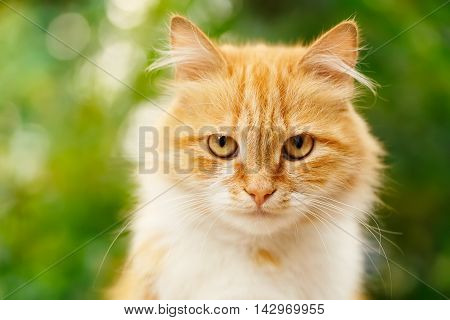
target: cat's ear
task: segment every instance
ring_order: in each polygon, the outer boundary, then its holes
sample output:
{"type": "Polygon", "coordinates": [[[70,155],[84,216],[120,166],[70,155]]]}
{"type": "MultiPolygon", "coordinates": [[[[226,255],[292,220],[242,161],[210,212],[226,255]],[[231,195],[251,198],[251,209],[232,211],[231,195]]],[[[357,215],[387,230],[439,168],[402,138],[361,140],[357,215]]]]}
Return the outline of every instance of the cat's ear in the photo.
{"type": "Polygon", "coordinates": [[[338,80],[342,80],[354,78],[355,72],[354,68],[356,64],[358,56],[358,29],[357,24],[353,21],[343,21],[321,36],[310,46],[301,61],[301,67],[307,72],[311,72],[338,80]]]}
{"type": "Polygon", "coordinates": [[[179,16],[172,16],[170,24],[171,53],[175,66],[175,75],[177,79],[186,80],[194,80],[219,71],[223,69],[225,65],[225,60],[221,52],[212,42],[198,27],[185,17],[179,16]]]}

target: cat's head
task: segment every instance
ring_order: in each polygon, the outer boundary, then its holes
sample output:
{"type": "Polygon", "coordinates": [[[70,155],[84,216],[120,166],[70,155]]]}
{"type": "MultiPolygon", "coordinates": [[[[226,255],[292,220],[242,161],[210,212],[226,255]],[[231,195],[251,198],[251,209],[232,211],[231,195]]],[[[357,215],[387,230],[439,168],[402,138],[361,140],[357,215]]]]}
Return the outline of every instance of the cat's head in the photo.
{"type": "Polygon", "coordinates": [[[164,125],[170,129],[164,133],[170,141],[170,155],[164,161],[170,163],[170,177],[176,180],[185,179],[180,185],[199,213],[250,234],[270,234],[299,223],[305,223],[319,213],[317,206],[327,198],[339,201],[361,195],[363,204],[373,200],[378,178],[380,147],[370,134],[364,121],[356,114],[350,102],[354,97],[354,79],[370,88],[373,83],[355,69],[358,53],[358,30],[355,21],[344,21],[320,37],[309,46],[273,46],[262,44],[251,44],[239,46],[215,44],[191,22],[183,17],[176,16],[171,19],[171,49],[168,56],[156,62],[153,68],[171,64],[175,65],[174,100],[164,125]]]}

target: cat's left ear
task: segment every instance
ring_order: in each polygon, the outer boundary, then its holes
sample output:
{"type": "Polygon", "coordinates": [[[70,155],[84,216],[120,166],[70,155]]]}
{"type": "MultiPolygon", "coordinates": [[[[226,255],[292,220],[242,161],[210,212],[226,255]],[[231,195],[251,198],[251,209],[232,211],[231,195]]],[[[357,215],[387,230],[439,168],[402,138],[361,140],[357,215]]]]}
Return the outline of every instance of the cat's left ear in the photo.
{"type": "Polygon", "coordinates": [[[211,74],[219,71],[223,69],[225,65],[225,60],[221,52],[213,43],[196,25],[186,18],[181,16],[172,16],[170,24],[171,50],[171,55],[174,60],[175,68],[175,75],[177,79],[186,80],[194,80],[211,74]]]}
{"type": "Polygon", "coordinates": [[[348,78],[356,64],[358,56],[358,28],[355,21],[350,20],[342,22],[318,38],[308,49],[301,62],[301,66],[304,70],[327,76],[332,78],[339,79],[348,78]]]}

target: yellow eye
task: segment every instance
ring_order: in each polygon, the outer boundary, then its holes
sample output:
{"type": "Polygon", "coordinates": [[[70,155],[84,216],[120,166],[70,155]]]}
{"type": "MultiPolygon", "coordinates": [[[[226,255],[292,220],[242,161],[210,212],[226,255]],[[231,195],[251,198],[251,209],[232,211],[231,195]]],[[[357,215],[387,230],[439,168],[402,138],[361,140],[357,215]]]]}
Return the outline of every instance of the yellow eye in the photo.
{"type": "Polygon", "coordinates": [[[313,137],[307,134],[301,134],[292,137],[287,140],[284,144],[283,149],[283,154],[285,158],[292,161],[295,160],[299,160],[309,155],[312,150],[314,146],[314,141],[313,137]]]}
{"type": "Polygon", "coordinates": [[[233,157],[237,154],[238,144],[232,137],[218,134],[213,134],[208,137],[208,145],[211,152],[214,155],[221,158],[228,159],[233,157]]]}

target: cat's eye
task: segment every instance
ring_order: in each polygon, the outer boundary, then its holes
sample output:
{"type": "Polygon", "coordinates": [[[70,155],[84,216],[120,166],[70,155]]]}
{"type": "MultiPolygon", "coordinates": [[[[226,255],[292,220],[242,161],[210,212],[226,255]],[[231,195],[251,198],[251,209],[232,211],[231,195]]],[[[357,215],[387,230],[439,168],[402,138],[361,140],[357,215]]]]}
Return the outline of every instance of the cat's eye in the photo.
{"type": "Polygon", "coordinates": [[[208,146],[212,154],[216,156],[221,158],[228,159],[233,158],[237,153],[238,145],[236,141],[232,137],[219,134],[213,134],[208,137],[208,146]]]}
{"type": "Polygon", "coordinates": [[[295,160],[299,160],[304,158],[310,154],[314,146],[314,140],[312,136],[307,134],[300,134],[290,138],[284,143],[283,148],[283,154],[286,159],[294,161],[295,160]]]}

